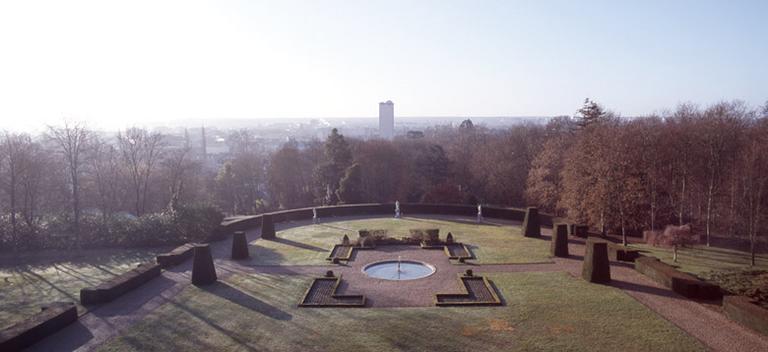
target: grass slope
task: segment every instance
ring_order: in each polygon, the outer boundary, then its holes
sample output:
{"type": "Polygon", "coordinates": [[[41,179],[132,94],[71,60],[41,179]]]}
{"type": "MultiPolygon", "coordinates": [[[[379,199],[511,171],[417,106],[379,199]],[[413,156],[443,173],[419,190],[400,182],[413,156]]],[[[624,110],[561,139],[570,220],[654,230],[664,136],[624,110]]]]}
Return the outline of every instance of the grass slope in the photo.
{"type": "Polygon", "coordinates": [[[520,235],[520,226],[504,225],[488,223],[480,225],[470,222],[414,218],[399,219],[383,218],[332,222],[296,227],[278,231],[276,241],[259,239],[252,242],[250,247],[253,263],[264,265],[318,265],[327,264],[326,258],[331,247],[341,242],[341,238],[346,234],[353,240],[357,238],[357,231],[361,229],[387,229],[392,237],[409,237],[409,229],[418,228],[439,228],[442,239],[451,231],[455,240],[467,243],[477,258],[477,263],[485,264],[498,263],[529,263],[550,261],[548,240],[526,238],[520,235]]]}
{"type": "Polygon", "coordinates": [[[756,255],[756,267],[750,267],[750,254],[745,252],[721,248],[701,246],[695,246],[679,249],[678,254],[678,262],[672,261],[673,253],[671,249],[659,248],[643,244],[633,244],[632,247],[642,250],[645,255],[653,256],[668,264],[678,267],[679,270],[693,274],[700,277],[705,278],[712,272],[732,271],[736,270],[751,269],[768,270],[768,255],[760,254],[756,255]]]}
{"type": "Polygon", "coordinates": [[[167,350],[268,351],[504,351],[531,350],[648,351],[700,351],[706,349],[700,343],[617,289],[600,285],[589,284],[563,273],[502,273],[489,276],[501,292],[508,305],[502,307],[358,309],[300,308],[296,305],[311,280],[305,276],[235,275],[208,288],[190,287],[119,336],[108,341],[99,348],[103,351],[163,351],[167,350]]]}
{"type": "MultiPolygon", "coordinates": [[[[167,247],[135,250],[115,249],[94,250],[48,251],[32,254],[26,254],[22,257],[17,255],[0,255],[0,330],[40,311],[40,306],[55,301],[70,301],[79,303],[79,292],[81,288],[96,285],[115,276],[132,269],[139,263],[153,260],[156,254],[167,250],[167,247]]],[[[78,309],[82,312],[83,308],[78,305],[78,309]]]]}

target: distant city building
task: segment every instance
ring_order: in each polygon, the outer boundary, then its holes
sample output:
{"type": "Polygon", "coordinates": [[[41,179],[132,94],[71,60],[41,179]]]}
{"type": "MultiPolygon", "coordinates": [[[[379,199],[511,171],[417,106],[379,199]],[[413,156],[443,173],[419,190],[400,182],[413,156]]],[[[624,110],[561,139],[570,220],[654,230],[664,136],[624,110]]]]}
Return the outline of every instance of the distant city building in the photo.
{"type": "Polygon", "coordinates": [[[408,131],[406,135],[408,139],[415,139],[422,138],[424,137],[424,133],[421,131],[416,131],[410,130],[412,131],[408,131]]]}
{"type": "Polygon", "coordinates": [[[391,139],[394,135],[394,103],[389,100],[388,101],[379,103],[379,134],[381,138],[391,139]]]}

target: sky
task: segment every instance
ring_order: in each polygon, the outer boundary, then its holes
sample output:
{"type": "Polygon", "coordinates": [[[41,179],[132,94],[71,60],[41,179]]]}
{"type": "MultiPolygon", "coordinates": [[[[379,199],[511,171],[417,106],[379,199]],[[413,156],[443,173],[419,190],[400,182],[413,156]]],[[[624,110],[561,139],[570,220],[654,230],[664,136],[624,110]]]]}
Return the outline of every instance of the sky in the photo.
{"type": "Polygon", "coordinates": [[[587,96],[626,117],[651,114],[687,101],[705,106],[723,100],[740,99],[755,107],[768,100],[768,1],[481,1],[213,1],[1,0],[0,9],[0,129],[24,129],[59,123],[64,119],[85,121],[95,128],[115,128],[180,119],[203,119],[212,124],[220,118],[340,117],[375,117],[379,101],[394,100],[396,116],[548,116],[573,114],[587,96]]]}

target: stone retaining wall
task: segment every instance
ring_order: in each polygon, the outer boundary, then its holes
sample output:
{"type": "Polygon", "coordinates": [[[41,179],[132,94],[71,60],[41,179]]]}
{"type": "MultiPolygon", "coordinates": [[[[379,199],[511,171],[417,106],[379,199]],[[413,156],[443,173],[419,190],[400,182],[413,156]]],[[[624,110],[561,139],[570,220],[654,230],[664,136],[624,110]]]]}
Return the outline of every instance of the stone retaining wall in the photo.
{"type": "MultiPolygon", "coordinates": [[[[354,204],[331,206],[315,207],[319,218],[324,218],[350,216],[394,215],[395,203],[366,203],[364,204],[354,204]]],[[[473,217],[477,215],[477,207],[473,205],[453,204],[400,203],[400,209],[404,216],[415,214],[464,216],[473,217]]],[[[262,214],[250,216],[240,216],[225,218],[221,225],[224,231],[228,233],[235,231],[244,231],[261,226],[262,214]]],[[[516,221],[523,221],[526,209],[484,206],[483,211],[484,217],[516,221]]],[[[269,213],[275,223],[289,221],[312,220],[312,207],[286,210],[269,213]]],[[[551,227],[553,223],[553,215],[539,213],[539,220],[541,225],[551,227]]]]}

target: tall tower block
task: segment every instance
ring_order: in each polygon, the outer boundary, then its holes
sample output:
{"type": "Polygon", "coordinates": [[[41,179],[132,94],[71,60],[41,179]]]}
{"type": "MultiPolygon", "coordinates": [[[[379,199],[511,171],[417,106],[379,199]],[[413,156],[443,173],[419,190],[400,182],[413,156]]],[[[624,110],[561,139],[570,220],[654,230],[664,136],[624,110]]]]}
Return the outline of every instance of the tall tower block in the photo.
{"type": "Polygon", "coordinates": [[[392,139],[394,135],[394,103],[389,100],[388,101],[379,103],[379,133],[380,137],[387,139],[392,139]]]}

